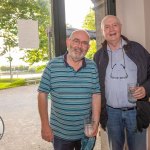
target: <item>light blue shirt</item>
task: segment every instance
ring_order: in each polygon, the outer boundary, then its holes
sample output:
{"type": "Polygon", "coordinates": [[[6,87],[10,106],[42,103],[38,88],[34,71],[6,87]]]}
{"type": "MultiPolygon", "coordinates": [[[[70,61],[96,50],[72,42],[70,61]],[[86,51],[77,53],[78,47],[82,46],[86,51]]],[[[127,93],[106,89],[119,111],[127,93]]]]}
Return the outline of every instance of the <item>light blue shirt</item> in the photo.
{"type": "Polygon", "coordinates": [[[135,103],[131,103],[128,101],[127,86],[128,83],[137,82],[137,67],[135,63],[127,56],[122,48],[123,44],[124,46],[126,43],[122,38],[122,46],[120,44],[120,48],[113,51],[110,50],[109,46],[107,46],[107,49],[109,58],[109,62],[106,70],[105,85],[105,94],[107,101],[107,105],[108,105],[114,108],[131,107],[135,106],[136,105],[135,103]],[[126,72],[128,76],[129,77],[120,79],[121,78],[116,79],[116,77],[124,77],[126,76],[126,72]],[[125,69],[122,67],[125,66],[125,69]],[[123,54],[124,52],[124,56],[123,58],[123,54]],[[115,78],[112,78],[113,76],[115,78]],[[124,61],[125,59],[125,63],[124,61]],[[112,74],[112,77],[111,76],[112,74]]]}

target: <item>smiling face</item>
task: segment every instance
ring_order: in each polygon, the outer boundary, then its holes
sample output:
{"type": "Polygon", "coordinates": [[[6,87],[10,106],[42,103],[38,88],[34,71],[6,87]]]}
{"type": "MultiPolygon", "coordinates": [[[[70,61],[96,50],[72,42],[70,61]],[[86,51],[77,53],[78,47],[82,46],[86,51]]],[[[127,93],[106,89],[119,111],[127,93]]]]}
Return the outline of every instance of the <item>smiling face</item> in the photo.
{"type": "Polygon", "coordinates": [[[78,31],[73,32],[70,38],[68,39],[67,40],[68,54],[72,59],[74,61],[78,61],[82,60],[82,59],[86,54],[89,48],[89,41],[90,39],[88,33],[82,30],[78,30],[78,31]]]}
{"type": "Polygon", "coordinates": [[[102,33],[105,39],[108,43],[116,42],[120,41],[121,33],[121,24],[119,20],[116,16],[110,16],[112,15],[104,17],[103,21],[102,19],[101,27],[102,33]]]}

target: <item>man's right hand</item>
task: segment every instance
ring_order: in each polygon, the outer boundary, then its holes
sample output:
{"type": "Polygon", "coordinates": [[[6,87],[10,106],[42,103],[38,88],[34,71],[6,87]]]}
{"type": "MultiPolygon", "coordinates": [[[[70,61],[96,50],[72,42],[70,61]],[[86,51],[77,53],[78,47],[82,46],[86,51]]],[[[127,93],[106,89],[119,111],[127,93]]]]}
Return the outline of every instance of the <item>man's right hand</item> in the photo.
{"type": "Polygon", "coordinates": [[[50,126],[44,126],[46,127],[42,127],[41,132],[42,139],[43,139],[48,142],[53,142],[53,137],[54,139],[53,132],[50,126]]]}

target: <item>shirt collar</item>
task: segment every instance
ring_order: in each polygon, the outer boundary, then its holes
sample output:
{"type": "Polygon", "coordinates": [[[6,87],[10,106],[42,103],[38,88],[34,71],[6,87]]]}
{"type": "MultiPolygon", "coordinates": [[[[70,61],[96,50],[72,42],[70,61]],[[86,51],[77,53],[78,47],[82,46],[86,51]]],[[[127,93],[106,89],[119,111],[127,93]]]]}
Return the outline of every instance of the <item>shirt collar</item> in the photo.
{"type": "MultiPolygon", "coordinates": [[[[64,54],[64,58],[63,56],[64,60],[64,62],[66,67],[70,66],[67,62],[67,57],[68,51],[64,54]]],[[[86,67],[86,62],[84,57],[82,60],[82,65],[80,69],[79,70],[85,67],[86,67]]]]}
{"type": "MultiPolygon", "coordinates": [[[[122,37],[121,40],[120,45],[118,49],[118,50],[123,48],[123,46],[127,44],[127,43],[122,37]]],[[[108,44],[107,45],[107,51],[111,51],[111,50],[108,44]]]]}

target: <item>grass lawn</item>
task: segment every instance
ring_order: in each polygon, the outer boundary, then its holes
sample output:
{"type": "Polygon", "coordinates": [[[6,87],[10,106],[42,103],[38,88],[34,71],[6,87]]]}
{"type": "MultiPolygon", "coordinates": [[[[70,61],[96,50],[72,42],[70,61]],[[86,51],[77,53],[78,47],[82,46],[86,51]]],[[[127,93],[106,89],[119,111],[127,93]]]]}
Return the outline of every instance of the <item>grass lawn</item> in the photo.
{"type": "Polygon", "coordinates": [[[14,79],[16,78],[12,79],[0,79],[0,90],[10,88],[21,86],[25,85],[26,84],[25,79],[20,79],[18,78],[14,79]]]}

